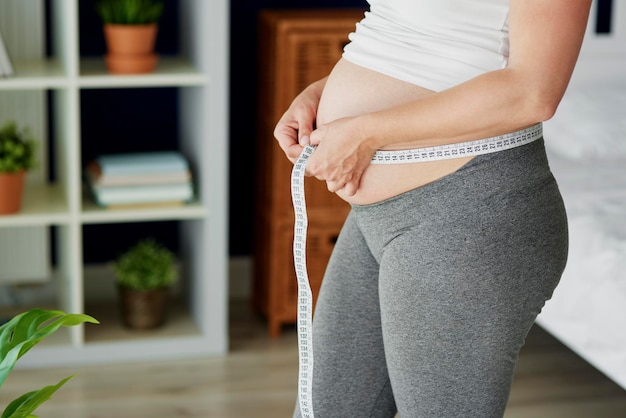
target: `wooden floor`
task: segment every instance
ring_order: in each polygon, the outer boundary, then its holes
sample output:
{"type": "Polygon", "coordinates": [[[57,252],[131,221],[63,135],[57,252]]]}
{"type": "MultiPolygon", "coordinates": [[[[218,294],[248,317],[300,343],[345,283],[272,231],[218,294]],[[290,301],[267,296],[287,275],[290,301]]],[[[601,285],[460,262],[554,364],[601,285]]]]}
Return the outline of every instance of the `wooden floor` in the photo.
{"type": "MultiPolygon", "coordinates": [[[[36,412],[42,418],[264,418],[291,417],[296,394],[297,346],[294,329],[286,329],[282,337],[275,340],[267,339],[264,321],[236,305],[231,318],[231,353],[225,357],[73,368],[67,369],[15,370],[0,391],[0,405],[6,405],[7,401],[23,393],[58,381],[70,374],[77,375],[36,412]]],[[[534,327],[522,352],[505,418],[626,418],[626,392],[606,378],[541,329],[534,327]]]]}

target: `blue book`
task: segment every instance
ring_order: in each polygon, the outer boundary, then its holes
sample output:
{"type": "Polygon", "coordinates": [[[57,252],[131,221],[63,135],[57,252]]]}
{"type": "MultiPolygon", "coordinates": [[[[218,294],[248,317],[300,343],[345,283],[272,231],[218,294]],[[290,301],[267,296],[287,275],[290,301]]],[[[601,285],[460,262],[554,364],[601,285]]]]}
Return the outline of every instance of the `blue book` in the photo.
{"type": "Polygon", "coordinates": [[[103,176],[121,176],[138,175],[156,173],[167,173],[188,172],[189,168],[188,163],[181,153],[174,151],[162,151],[160,152],[153,152],[104,155],[98,157],[96,161],[103,176]]]}

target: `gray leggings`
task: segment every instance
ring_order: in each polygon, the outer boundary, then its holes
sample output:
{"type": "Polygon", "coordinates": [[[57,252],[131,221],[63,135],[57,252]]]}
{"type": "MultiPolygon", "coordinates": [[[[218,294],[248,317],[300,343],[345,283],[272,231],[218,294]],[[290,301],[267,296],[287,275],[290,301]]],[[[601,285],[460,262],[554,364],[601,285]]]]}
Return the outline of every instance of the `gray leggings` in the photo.
{"type": "MultiPolygon", "coordinates": [[[[315,311],[313,327],[314,360],[313,405],[316,418],[392,418],[398,411],[401,418],[483,418],[502,417],[507,402],[518,353],[536,317],[558,283],[567,259],[567,220],[560,193],[548,165],[542,139],[518,148],[476,157],[458,171],[430,184],[378,203],[353,207],[336,244],[325,275],[315,311]]],[[[296,405],[295,417],[301,416],[296,405]]]]}

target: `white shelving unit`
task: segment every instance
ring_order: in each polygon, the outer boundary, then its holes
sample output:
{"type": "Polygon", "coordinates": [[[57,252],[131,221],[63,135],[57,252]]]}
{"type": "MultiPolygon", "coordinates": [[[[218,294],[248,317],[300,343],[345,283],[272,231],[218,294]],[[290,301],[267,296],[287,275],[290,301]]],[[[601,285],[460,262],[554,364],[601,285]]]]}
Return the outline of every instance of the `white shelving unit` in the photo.
{"type": "Polygon", "coordinates": [[[42,227],[56,230],[57,267],[54,272],[58,296],[53,307],[69,312],[85,312],[98,317],[98,313],[86,312],[82,227],[88,224],[108,224],[130,222],[181,221],[180,251],[187,297],[163,330],[147,333],[124,331],[118,323],[72,327],[63,330],[33,349],[20,363],[20,367],[32,367],[142,360],[181,356],[223,354],[227,349],[227,170],[228,4],[226,0],[182,0],[178,1],[181,52],[179,57],[162,57],[156,71],[147,75],[114,76],[107,73],[102,59],[80,57],[78,7],[91,7],[91,3],[78,0],[3,0],[0,4],[0,29],[13,55],[15,76],[0,80],[0,116],[12,115],[21,125],[28,123],[41,142],[44,154],[52,145],[55,157],[55,183],[30,178],[20,214],[0,217],[0,235],[6,229],[42,227]],[[86,89],[170,87],[179,89],[179,146],[192,165],[197,189],[197,201],[183,207],[108,211],[100,208],[83,197],[81,177],[81,105],[81,92],[86,89]],[[45,36],[45,8],[50,5],[53,58],[22,56],[19,51],[28,39],[45,36]],[[21,107],[43,107],[42,116],[34,120],[22,115],[12,98],[23,98],[30,104],[21,107]],[[55,144],[47,144],[47,101],[40,99],[49,93],[51,97],[55,144]]]}

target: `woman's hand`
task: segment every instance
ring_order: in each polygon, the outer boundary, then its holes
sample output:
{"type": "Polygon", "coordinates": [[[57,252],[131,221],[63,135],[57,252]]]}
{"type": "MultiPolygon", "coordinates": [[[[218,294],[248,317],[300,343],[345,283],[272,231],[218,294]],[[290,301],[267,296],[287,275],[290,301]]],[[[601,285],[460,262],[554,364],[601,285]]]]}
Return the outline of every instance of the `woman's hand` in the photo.
{"type": "Polygon", "coordinates": [[[299,94],[292,102],[290,106],[278,122],[274,131],[274,135],[288,159],[294,164],[302,151],[303,146],[309,143],[309,138],[311,133],[315,128],[315,123],[317,115],[317,111],[323,89],[327,79],[322,79],[310,85],[299,94]]]}
{"type": "Polygon", "coordinates": [[[308,144],[317,146],[316,150],[310,158],[307,164],[306,174],[327,182],[328,189],[332,192],[340,191],[347,196],[351,196],[355,194],[358,188],[362,174],[370,163],[376,148],[366,144],[360,128],[356,118],[344,118],[316,128],[317,111],[323,89],[326,83],[326,77],[310,85],[298,95],[276,125],[274,135],[285,154],[292,163],[296,162],[301,153],[304,146],[308,144]]]}
{"type": "Polygon", "coordinates": [[[310,134],[310,144],[318,147],[307,162],[306,173],[326,182],[329,192],[340,192],[347,196],[353,196],[358,190],[361,178],[364,172],[369,165],[377,148],[364,134],[360,121],[360,117],[349,117],[336,120],[328,124],[319,127],[310,134]]]}

